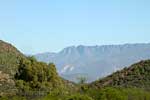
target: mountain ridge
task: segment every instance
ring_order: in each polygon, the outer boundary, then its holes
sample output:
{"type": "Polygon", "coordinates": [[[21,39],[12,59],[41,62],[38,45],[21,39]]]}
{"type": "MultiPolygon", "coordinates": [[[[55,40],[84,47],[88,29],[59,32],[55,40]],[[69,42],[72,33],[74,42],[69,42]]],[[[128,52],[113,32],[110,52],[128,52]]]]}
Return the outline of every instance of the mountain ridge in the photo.
{"type": "Polygon", "coordinates": [[[88,81],[92,81],[95,80],[98,78],[103,77],[110,74],[115,71],[121,69],[125,66],[128,66],[141,60],[145,60],[150,58],[150,52],[149,54],[150,47],[150,43],[138,43],[132,44],[126,43],[128,44],[118,45],[105,45],[97,46],[99,45],[91,46],[86,46],[82,45],[76,46],[70,46],[65,48],[61,51],[52,55],[48,56],[48,54],[43,54],[45,55],[43,56],[42,54],[38,55],[34,55],[39,61],[50,62],[54,62],[57,66],[57,67],[59,74],[67,74],[67,75],[71,74],[87,72],[88,75],[93,77],[93,79],[88,81]],[[70,65],[70,67],[68,67],[68,70],[64,71],[64,73],[61,73],[62,71],[67,65],[70,65]],[[74,70],[69,71],[69,69],[73,69],[74,70]],[[96,71],[98,70],[102,70],[100,72],[96,71]]]}

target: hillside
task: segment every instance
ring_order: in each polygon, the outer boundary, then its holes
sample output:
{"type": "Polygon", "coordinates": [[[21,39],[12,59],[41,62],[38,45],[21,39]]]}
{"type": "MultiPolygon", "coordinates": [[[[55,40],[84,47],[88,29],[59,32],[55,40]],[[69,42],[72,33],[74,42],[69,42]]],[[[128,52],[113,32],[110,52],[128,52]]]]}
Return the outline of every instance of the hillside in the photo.
{"type": "Polygon", "coordinates": [[[47,62],[53,62],[56,64],[59,74],[63,77],[69,80],[72,80],[77,81],[73,79],[78,76],[80,72],[81,75],[88,75],[85,77],[90,77],[88,78],[88,82],[90,82],[96,80],[96,79],[104,77],[118,70],[122,69],[126,66],[130,66],[130,65],[139,61],[142,60],[150,59],[150,52],[149,54],[150,48],[150,43],[141,43],[137,44],[131,44],[117,45],[113,45],[93,46],[82,46],[84,45],[77,46],[73,46],[64,48],[64,49],[57,53],[48,53],[38,54],[34,56],[38,59],[36,60],[47,62]],[[70,77],[65,77],[68,76],[70,77]]]}
{"type": "Polygon", "coordinates": [[[36,94],[33,92],[43,93],[43,95],[45,95],[50,92],[47,91],[58,90],[60,91],[58,92],[65,91],[71,91],[71,87],[72,89],[74,86],[74,84],[61,78],[58,74],[56,69],[55,65],[51,63],[47,64],[42,62],[38,62],[34,57],[27,57],[25,56],[13,46],[10,44],[3,41],[0,41],[0,96],[4,96],[19,95],[25,95],[32,96],[32,94],[36,94]]]}
{"type": "Polygon", "coordinates": [[[10,44],[5,42],[1,40],[0,41],[0,92],[1,90],[0,95],[8,95],[6,94],[12,95],[16,93],[17,89],[15,85],[14,76],[15,75],[18,68],[18,63],[20,62],[18,62],[20,58],[25,58],[25,56],[23,56],[23,54],[18,51],[15,47],[10,44]]]}
{"type": "Polygon", "coordinates": [[[20,58],[24,58],[26,57],[13,46],[12,45],[1,40],[0,41],[0,70],[9,74],[14,75],[17,67],[19,57],[20,58]]]}
{"type": "Polygon", "coordinates": [[[150,60],[144,60],[146,61],[141,61],[135,64],[134,64],[128,68],[124,68],[123,70],[119,71],[116,72],[106,77],[96,81],[92,83],[88,86],[96,88],[111,87],[111,86],[116,87],[134,87],[139,88],[150,89],[150,60]]]}

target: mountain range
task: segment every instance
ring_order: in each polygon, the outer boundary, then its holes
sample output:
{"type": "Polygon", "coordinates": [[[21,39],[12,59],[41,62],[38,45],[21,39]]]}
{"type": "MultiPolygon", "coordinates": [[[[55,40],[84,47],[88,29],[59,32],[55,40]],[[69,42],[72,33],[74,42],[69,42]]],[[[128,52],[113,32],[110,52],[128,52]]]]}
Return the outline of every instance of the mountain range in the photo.
{"type": "Polygon", "coordinates": [[[64,48],[63,50],[57,53],[50,53],[50,52],[33,55],[40,61],[43,61],[48,63],[51,62],[55,63],[59,74],[66,79],[76,82],[78,81],[77,79],[82,76],[86,77],[88,82],[90,82],[106,76],[118,70],[122,69],[126,66],[130,66],[130,65],[139,61],[142,60],[150,59],[150,43],[139,43],[135,44],[131,44],[115,45],[107,45],[97,46],[99,45],[93,46],[86,46],[82,45],[76,46],[72,46],[64,48]]]}
{"type": "MultiPolygon", "coordinates": [[[[52,63],[47,64],[47,63],[42,62],[38,62],[34,57],[30,56],[28,57],[24,55],[12,45],[3,41],[0,40],[0,100],[150,100],[150,60],[143,60],[130,66],[126,68],[126,67],[107,76],[88,84],[84,83],[84,77],[83,80],[80,76],[80,82],[82,83],[76,84],[74,83],[64,79],[59,76],[56,69],[55,65],[52,63]]],[[[79,75],[87,75],[83,73],[76,73],[74,74],[70,74],[70,76],[68,77],[79,75]]],[[[148,44],[143,44],[145,45],[146,45],[145,50],[141,49],[145,51],[148,49],[147,46],[148,44]]],[[[144,47],[142,43],[142,48],[144,47]]]]}

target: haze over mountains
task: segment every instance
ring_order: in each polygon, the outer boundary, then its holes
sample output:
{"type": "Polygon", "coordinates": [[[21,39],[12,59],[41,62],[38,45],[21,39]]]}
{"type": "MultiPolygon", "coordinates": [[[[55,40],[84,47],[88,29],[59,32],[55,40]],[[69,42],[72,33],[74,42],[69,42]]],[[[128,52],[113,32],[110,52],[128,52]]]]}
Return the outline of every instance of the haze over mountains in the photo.
{"type": "Polygon", "coordinates": [[[75,79],[81,75],[88,77],[88,82],[90,82],[97,79],[108,75],[114,72],[139,61],[142,60],[150,59],[150,43],[139,43],[137,44],[131,44],[117,45],[113,45],[93,46],[85,46],[81,45],[76,47],[77,46],[73,46],[65,48],[61,51],[57,53],[43,53],[35,55],[36,58],[40,61],[48,62],[52,62],[56,64],[59,74],[63,77],[69,80],[74,81],[78,81],[75,79]]]}

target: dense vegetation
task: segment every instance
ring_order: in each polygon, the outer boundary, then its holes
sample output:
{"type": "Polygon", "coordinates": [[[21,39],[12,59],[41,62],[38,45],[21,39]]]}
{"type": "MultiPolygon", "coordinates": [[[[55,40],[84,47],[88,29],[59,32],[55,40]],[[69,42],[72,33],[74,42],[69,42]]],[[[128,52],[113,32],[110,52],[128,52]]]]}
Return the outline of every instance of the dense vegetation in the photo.
{"type": "Polygon", "coordinates": [[[10,44],[4,42],[0,40],[0,95],[14,95],[16,93],[17,89],[15,85],[14,76],[18,68],[17,68],[19,61],[18,59],[23,58],[25,58],[23,54],[21,53],[14,47],[10,44]]]}
{"type": "Polygon", "coordinates": [[[55,65],[54,64],[50,64],[46,65],[48,64],[42,62],[38,62],[32,57],[28,57],[27,61],[26,59],[21,59],[19,66],[18,65],[18,70],[15,76],[16,80],[17,80],[16,85],[24,91],[27,89],[28,90],[43,90],[47,89],[50,90],[47,88],[52,87],[57,87],[61,85],[61,80],[58,75],[56,71],[55,65]],[[27,87],[24,87],[25,86],[27,87]]]}
{"type": "Polygon", "coordinates": [[[150,92],[147,91],[142,89],[132,88],[118,88],[108,87],[104,87],[106,88],[98,89],[89,89],[83,92],[79,92],[66,94],[62,94],[58,91],[54,91],[43,97],[33,98],[29,98],[21,96],[15,96],[8,98],[10,97],[1,97],[0,100],[150,100],[150,92]]]}
{"type": "Polygon", "coordinates": [[[21,53],[14,47],[10,44],[0,41],[0,96],[11,96],[16,95],[25,96],[29,97],[33,95],[40,94],[40,96],[42,96],[46,95],[51,91],[58,91],[63,93],[63,91],[70,92],[71,92],[73,87],[74,87],[74,84],[70,82],[65,80],[58,76],[56,69],[54,64],[50,63],[51,64],[42,63],[44,62],[39,62],[33,57],[26,57],[21,53]]]}
{"type": "Polygon", "coordinates": [[[62,95],[66,94],[71,91],[74,85],[73,83],[70,83],[66,81],[59,77],[59,76],[56,70],[55,65],[51,63],[49,64],[48,64],[41,62],[35,61],[37,60],[33,57],[29,57],[26,59],[21,59],[18,67],[18,71],[16,72],[15,77],[16,87],[17,87],[19,91],[17,95],[26,96],[30,97],[30,99],[33,98],[38,97],[36,98],[42,97],[48,94],[55,93],[64,94],[62,95]],[[39,95],[36,95],[37,94],[39,95]]]}
{"type": "Polygon", "coordinates": [[[80,82],[79,84],[75,84],[66,80],[62,79],[58,74],[55,65],[51,63],[49,64],[41,62],[39,62],[33,57],[26,57],[21,53],[14,47],[13,46],[2,41],[0,41],[0,100],[150,100],[150,60],[142,61],[129,67],[115,73],[105,78],[99,80],[90,84],[85,84],[86,79],[82,76],[79,81],[80,82]]]}
{"type": "Polygon", "coordinates": [[[124,68],[123,70],[115,72],[114,74],[109,75],[109,76],[92,83],[89,85],[95,88],[101,88],[107,86],[123,87],[133,87],[146,89],[150,89],[150,60],[144,60],[146,61],[142,61],[138,63],[134,64],[128,68],[124,68]]]}

